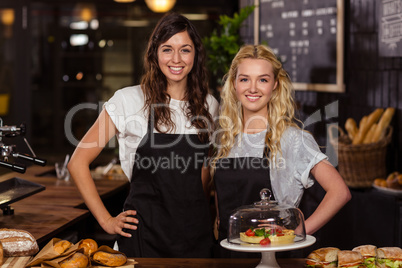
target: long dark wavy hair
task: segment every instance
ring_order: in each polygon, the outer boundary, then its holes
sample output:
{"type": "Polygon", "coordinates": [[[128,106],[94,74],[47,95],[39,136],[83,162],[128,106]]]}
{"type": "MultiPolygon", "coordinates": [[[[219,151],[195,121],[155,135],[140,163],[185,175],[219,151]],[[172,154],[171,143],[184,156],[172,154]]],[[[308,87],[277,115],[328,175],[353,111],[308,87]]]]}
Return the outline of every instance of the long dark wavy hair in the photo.
{"type": "Polygon", "coordinates": [[[208,77],[205,65],[206,61],[205,51],[202,42],[202,40],[194,25],[184,16],[176,13],[168,13],[161,18],[150,37],[146,53],[144,57],[144,75],[142,76],[141,85],[145,98],[145,108],[148,112],[152,112],[154,125],[157,131],[162,132],[161,126],[165,126],[167,132],[175,128],[175,125],[171,118],[171,112],[168,105],[170,101],[171,97],[167,92],[168,81],[162,72],[158,63],[158,49],[160,45],[168,40],[174,35],[181,32],[187,31],[195,47],[195,54],[194,63],[192,69],[188,75],[187,82],[187,89],[185,95],[185,99],[188,103],[185,113],[191,122],[192,126],[199,130],[199,138],[203,141],[207,141],[210,137],[213,123],[212,118],[208,110],[208,105],[206,101],[208,93],[208,77]],[[165,104],[163,105],[154,105],[156,104],[165,104]]]}

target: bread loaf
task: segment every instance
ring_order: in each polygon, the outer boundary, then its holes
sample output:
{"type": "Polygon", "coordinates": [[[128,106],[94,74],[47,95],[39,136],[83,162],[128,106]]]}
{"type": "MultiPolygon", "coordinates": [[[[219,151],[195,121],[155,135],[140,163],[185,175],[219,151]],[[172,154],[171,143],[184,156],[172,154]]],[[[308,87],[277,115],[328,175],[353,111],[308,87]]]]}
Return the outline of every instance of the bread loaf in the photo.
{"type": "Polygon", "coordinates": [[[117,253],[112,253],[100,251],[98,251],[92,256],[93,260],[101,264],[114,267],[124,265],[127,261],[126,255],[117,253]]]}
{"type": "Polygon", "coordinates": [[[14,229],[2,228],[0,231],[0,241],[3,247],[3,252],[4,256],[8,257],[15,256],[28,256],[36,254],[39,250],[39,248],[35,238],[29,232],[22,230],[18,229],[14,229]]]}
{"type": "Polygon", "coordinates": [[[71,247],[72,243],[66,240],[62,240],[58,241],[58,242],[54,244],[53,249],[59,254],[60,254],[64,253],[67,249],[71,247]]]}
{"type": "Polygon", "coordinates": [[[70,257],[66,259],[59,263],[60,267],[63,268],[86,268],[88,265],[89,261],[88,257],[81,253],[80,252],[76,252],[70,257]]]}
{"type": "Polygon", "coordinates": [[[92,239],[88,238],[81,241],[78,246],[79,249],[82,248],[84,249],[84,254],[88,256],[93,252],[94,252],[98,249],[98,245],[96,241],[92,239]]]}

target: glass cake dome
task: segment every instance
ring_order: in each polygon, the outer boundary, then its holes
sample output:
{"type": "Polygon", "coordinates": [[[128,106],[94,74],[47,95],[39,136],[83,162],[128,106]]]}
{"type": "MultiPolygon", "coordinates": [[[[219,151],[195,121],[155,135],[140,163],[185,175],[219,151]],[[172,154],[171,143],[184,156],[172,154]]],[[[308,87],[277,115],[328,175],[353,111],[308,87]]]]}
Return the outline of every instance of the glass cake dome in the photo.
{"type": "Polygon", "coordinates": [[[307,240],[306,236],[303,213],[297,208],[285,205],[279,205],[275,200],[270,200],[271,194],[271,190],[263,188],[260,192],[261,201],[255,203],[247,206],[238,207],[231,215],[229,221],[228,235],[227,240],[229,244],[233,244],[251,247],[263,247],[290,245],[307,240]]]}

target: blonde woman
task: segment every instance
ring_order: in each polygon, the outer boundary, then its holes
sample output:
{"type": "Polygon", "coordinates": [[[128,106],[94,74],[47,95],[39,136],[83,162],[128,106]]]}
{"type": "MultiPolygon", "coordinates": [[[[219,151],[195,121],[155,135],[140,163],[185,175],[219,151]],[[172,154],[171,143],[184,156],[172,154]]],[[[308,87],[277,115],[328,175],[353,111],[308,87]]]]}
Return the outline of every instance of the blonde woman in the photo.
{"type": "Polygon", "coordinates": [[[280,204],[286,204],[297,207],[301,200],[305,188],[310,188],[314,184],[313,176],[326,192],[323,199],[315,211],[305,222],[307,234],[313,234],[330,220],[351,198],[350,191],[337,171],[328,161],[326,155],[322,153],[311,134],[299,128],[294,117],[295,109],[292,85],[288,75],[275,55],[269,47],[261,45],[247,45],[241,48],[233,60],[221,94],[221,103],[218,129],[216,133],[216,153],[211,162],[213,177],[215,183],[218,220],[219,241],[227,237],[228,223],[230,213],[239,206],[248,205],[259,200],[259,191],[263,188],[270,188],[274,197],[280,204]]]}

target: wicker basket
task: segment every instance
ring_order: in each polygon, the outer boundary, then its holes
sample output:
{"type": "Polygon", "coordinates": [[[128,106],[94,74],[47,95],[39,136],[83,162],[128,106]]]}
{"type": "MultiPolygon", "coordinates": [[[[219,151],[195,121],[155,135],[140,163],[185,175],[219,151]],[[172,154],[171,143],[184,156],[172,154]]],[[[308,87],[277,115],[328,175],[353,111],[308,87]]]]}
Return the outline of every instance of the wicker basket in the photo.
{"type": "Polygon", "coordinates": [[[330,142],[334,148],[338,158],[338,169],[345,182],[349,187],[356,188],[362,188],[371,187],[376,178],[385,178],[387,173],[386,166],[386,158],[387,146],[391,141],[393,129],[392,126],[388,127],[386,135],[383,139],[375,143],[365,144],[353,145],[347,134],[339,127],[335,125],[330,125],[329,130],[330,142]],[[334,128],[341,133],[340,134],[339,138],[333,138],[334,128]]]}

